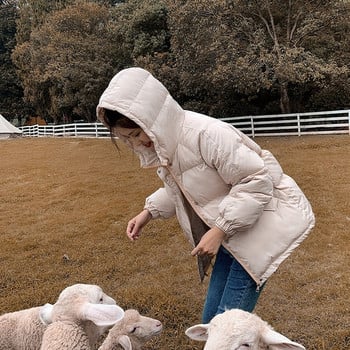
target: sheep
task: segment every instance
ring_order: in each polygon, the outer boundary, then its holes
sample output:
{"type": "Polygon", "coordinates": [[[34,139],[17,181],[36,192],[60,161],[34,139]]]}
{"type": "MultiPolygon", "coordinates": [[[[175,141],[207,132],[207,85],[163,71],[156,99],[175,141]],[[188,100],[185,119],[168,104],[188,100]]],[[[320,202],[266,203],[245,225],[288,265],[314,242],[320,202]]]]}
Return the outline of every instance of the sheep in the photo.
{"type": "MultiPolygon", "coordinates": [[[[162,329],[162,323],[155,319],[140,315],[138,311],[133,309],[124,311],[123,316],[109,331],[108,334],[98,350],[115,350],[119,349],[130,350],[140,350],[145,342],[151,338],[161,333],[162,329]]],[[[71,308],[77,310],[77,316],[70,315],[59,321],[55,321],[49,326],[45,332],[42,344],[41,350],[59,350],[90,350],[92,349],[79,319],[79,308],[81,307],[76,308],[77,303],[71,308]]]]}
{"type": "MultiPolygon", "coordinates": [[[[39,314],[43,306],[39,306],[31,308],[4,314],[0,316],[0,350],[36,350],[40,349],[41,340],[45,330],[46,326],[40,321],[39,314]]],[[[50,304],[47,304],[46,308],[50,309],[50,304]]]]}
{"type": "Polygon", "coordinates": [[[186,329],[185,334],[192,339],[202,341],[207,341],[203,350],[211,350],[215,349],[226,350],[262,350],[266,349],[273,350],[305,350],[304,346],[292,341],[281,334],[275,331],[264,321],[257,315],[238,309],[231,309],[217,315],[207,324],[199,324],[186,329]]]}
{"type": "MultiPolygon", "coordinates": [[[[0,350],[39,350],[44,332],[47,326],[50,322],[50,316],[53,305],[49,304],[42,306],[38,306],[31,308],[4,314],[0,316],[0,350]]],[[[66,288],[61,294],[74,290],[86,296],[87,288],[90,292],[92,302],[115,305],[115,300],[103,293],[100,287],[93,285],[88,285],[78,284],[66,288]]],[[[91,322],[86,322],[86,330],[90,343],[94,344],[97,340],[109,327],[97,327],[91,322]]]]}
{"type": "Polygon", "coordinates": [[[103,332],[112,326],[124,316],[124,311],[120,307],[116,305],[114,299],[106,295],[99,286],[82,284],[77,284],[67,288],[61,292],[58,299],[54,305],[42,308],[39,313],[41,321],[47,325],[42,339],[41,350],[48,349],[52,350],[59,349],[83,349],[90,350],[103,332]]]}
{"type": "MultiPolygon", "coordinates": [[[[86,284],[75,284],[65,288],[61,293],[55,306],[55,310],[58,310],[60,306],[64,300],[71,300],[68,298],[78,297],[80,296],[87,299],[91,304],[115,305],[116,301],[112,298],[103,292],[102,288],[96,285],[86,284]]],[[[103,334],[113,325],[103,326],[97,326],[94,322],[90,321],[85,321],[83,325],[86,332],[88,336],[90,344],[94,345],[102,334],[103,334]]],[[[52,322],[52,308],[49,304],[48,306],[42,309],[40,314],[42,323],[49,324],[52,322]]]]}
{"type": "Polygon", "coordinates": [[[119,349],[130,350],[140,350],[143,344],[152,337],[161,333],[162,329],[162,323],[155,319],[141,315],[137,310],[129,309],[125,311],[123,319],[115,324],[109,331],[107,337],[99,348],[99,350],[115,350],[119,349]]]}

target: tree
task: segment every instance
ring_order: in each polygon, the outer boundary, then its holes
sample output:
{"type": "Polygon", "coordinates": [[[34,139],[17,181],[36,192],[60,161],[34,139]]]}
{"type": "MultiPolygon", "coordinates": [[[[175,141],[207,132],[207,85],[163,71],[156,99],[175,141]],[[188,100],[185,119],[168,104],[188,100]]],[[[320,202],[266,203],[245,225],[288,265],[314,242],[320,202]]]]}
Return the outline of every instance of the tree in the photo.
{"type": "MultiPolygon", "coordinates": [[[[312,0],[307,1],[293,0],[282,2],[278,0],[237,0],[229,1],[219,0],[215,2],[207,0],[195,0],[170,3],[171,16],[172,49],[180,72],[182,89],[187,93],[202,97],[213,95],[223,101],[236,100],[246,96],[257,99],[267,91],[272,95],[278,93],[280,112],[285,113],[291,110],[290,95],[291,89],[310,84],[321,87],[333,79],[337,79],[349,72],[346,63],[325,58],[306,44],[312,39],[318,49],[322,44],[319,40],[323,31],[327,29],[332,40],[336,40],[332,28],[332,23],[349,17],[349,3],[335,0],[324,1],[312,0]]],[[[225,108],[229,109],[231,105],[228,101],[225,108]]]]}
{"type": "Polygon", "coordinates": [[[17,36],[16,34],[17,43],[20,44],[30,40],[30,35],[33,30],[41,26],[44,22],[48,14],[54,11],[62,9],[75,1],[73,0],[52,0],[48,1],[44,0],[17,0],[17,4],[19,11],[19,18],[17,22],[17,36]]]}
{"type": "Polygon", "coordinates": [[[17,14],[16,1],[0,1],[0,19],[1,17],[0,26],[0,113],[10,120],[14,119],[15,117],[20,118],[23,113],[25,113],[22,102],[23,92],[13,64],[11,58],[11,53],[16,43],[15,37],[16,33],[16,22],[17,14]]]}
{"type": "Polygon", "coordinates": [[[116,7],[114,13],[115,27],[114,31],[122,36],[122,40],[124,47],[123,49],[126,55],[130,55],[130,59],[133,65],[142,67],[154,73],[167,87],[172,92],[174,96],[178,96],[178,84],[174,67],[174,62],[171,55],[170,38],[171,35],[168,24],[168,9],[166,1],[162,0],[130,0],[121,5],[116,7]]]}
{"type": "Polygon", "coordinates": [[[131,58],[135,61],[142,57],[156,53],[168,51],[170,46],[170,36],[167,24],[167,8],[164,2],[160,0],[156,1],[152,0],[130,0],[115,7],[114,11],[115,25],[115,32],[122,36],[124,44],[130,52],[131,58]]]}
{"type": "Polygon", "coordinates": [[[95,109],[99,97],[113,73],[125,64],[124,59],[119,53],[118,37],[110,28],[110,15],[107,7],[93,2],[77,2],[61,10],[54,11],[48,15],[42,25],[31,32],[30,40],[16,47],[13,57],[18,66],[25,89],[25,98],[32,103],[39,115],[48,118],[53,118],[55,122],[71,122],[74,118],[95,121],[95,109]]]}
{"type": "Polygon", "coordinates": [[[25,102],[33,106],[37,114],[47,118],[52,117],[55,122],[70,121],[76,118],[95,121],[95,108],[98,98],[115,72],[128,66],[137,65],[150,70],[166,85],[174,96],[184,107],[223,117],[236,114],[300,111],[311,108],[349,103],[349,71],[350,23],[349,18],[350,2],[340,0],[316,1],[288,0],[284,2],[276,0],[213,0],[127,0],[90,0],[18,0],[20,17],[17,22],[17,44],[12,56],[24,89],[25,102]],[[342,90],[338,94],[340,83],[342,90]]]}

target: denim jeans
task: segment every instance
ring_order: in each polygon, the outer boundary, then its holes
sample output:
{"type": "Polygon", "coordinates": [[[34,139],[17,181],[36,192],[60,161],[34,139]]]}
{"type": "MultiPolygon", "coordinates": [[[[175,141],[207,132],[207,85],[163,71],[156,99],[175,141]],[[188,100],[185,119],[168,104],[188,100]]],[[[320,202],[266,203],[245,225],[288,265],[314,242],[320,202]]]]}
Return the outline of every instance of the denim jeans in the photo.
{"type": "Polygon", "coordinates": [[[202,323],[208,323],[216,314],[223,313],[226,309],[238,308],[249,312],[253,311],[256,304],[262,288],[257,291],[257,284],[230,253],[225,248],[221,246],[217,254],[210,280],[202,317],[202,323]]]}

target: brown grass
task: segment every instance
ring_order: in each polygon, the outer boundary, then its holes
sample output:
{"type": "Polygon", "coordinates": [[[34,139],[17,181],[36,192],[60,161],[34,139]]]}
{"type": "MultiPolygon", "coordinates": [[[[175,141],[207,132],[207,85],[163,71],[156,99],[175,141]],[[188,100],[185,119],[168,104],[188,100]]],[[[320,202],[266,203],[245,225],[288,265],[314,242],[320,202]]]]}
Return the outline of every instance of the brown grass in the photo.
{"type": "MultiPolygon", "coordinates": [[[[130,242],[125,235],[126,222],[142,208],[145,197],[160,185],[154,169],[140,170],[138,159],[122,146],[120,156],[108,139],[27,139],[1,140],[0,181],[0,233],[1,237],[0,274],[0,314],[53,301],[64,287],[78,282],[98,284],[124,308],[137,308],[143,313],[161,320],[164,324],[164,333],[150,344],[149,349],[200,349],[202,345],[186,338],[184,332],[187,327],[200,321],[202,304],[205,296],[207,281],[201,285],[196,272],[196,263],[190,255],[190,248],[175,220],[151,222],[138,242],[130,242]]],[[[265,138],[255,139],[261,146],[272,151],[280,161],[285,171],[296,179],[312,203],[318,222],[311,235],[268,281],[255,312],[272,324],[274,328],[292,339],[303,343],[307,349],[328,350],[350,349],[350,276],[349,272],[350,254],[349,232],[350,222],[350,137],[336,136],[265,138]]]]}

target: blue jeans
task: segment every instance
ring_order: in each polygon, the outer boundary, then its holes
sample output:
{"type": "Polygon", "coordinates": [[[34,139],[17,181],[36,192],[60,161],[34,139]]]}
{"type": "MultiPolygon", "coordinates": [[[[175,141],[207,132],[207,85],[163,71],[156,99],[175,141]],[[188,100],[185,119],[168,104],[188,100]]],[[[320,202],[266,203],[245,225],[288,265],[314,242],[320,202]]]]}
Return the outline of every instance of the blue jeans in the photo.
{"type": "Polygon", "coordinates": [[[217,314],[222,313],[227,309],[238,308],[249,312],[253,311],[256,304],[262,288],[257,291],[257,284],[230,253],[225,248],[221,246],[217,254],[210,280],[203,312],[202,319],[202,323],[209,323],[212,318],[217,314]]]}

